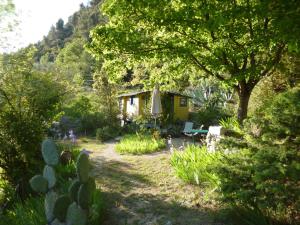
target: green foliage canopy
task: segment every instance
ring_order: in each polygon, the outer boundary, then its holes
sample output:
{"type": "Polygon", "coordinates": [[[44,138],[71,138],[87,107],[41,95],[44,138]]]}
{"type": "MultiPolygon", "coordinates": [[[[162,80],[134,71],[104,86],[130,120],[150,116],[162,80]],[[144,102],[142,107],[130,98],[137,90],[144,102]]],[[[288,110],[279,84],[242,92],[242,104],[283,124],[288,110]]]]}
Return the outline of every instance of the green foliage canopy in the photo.
{"type": "Polygon", "coordinates": [[[14,187],[19,184],[21,189],[28,185],[28,179],[37,168],[40,157],[38,149],[47,129],[57,115],[63,94],[64,88],[55,78],[52,74],[48,74],[35,71],[33,67],[33,53],[32,49],[27,49],[12,55],[5,55],[1,58],[0,77],[0,159],[1,177],[7,180],[14,187]]]}
{"type": "Polygon", "coordinates": [[[93,80],[92,75],[95,65],[94,59],[92,58],[84,48],[85,40],[81,38],[74,38],[73,40],[66,44],[64,48],[60,50],[55,61],[55,64],[60,71],[68,80],[72,80],[77,77],[81,78],[86,86],[91,86],[92,80],[93,80]]]}
{"type": "Polygon", "coordinates": [[[129,67],[144,60],[151,60],[159,62],[172,62],[169,67],[178,72],[172,73],[173,79],[180,78],[182,74],[189,75],[186,70],[195,71],[198,76],[203,74],[213,76],[230,85],[237,91],[240,100],[238,114],[239,119],[243,120],[247,115],[248,102],[252,90],[262,77],[270,75],[279,62],[288,43],[293,49],[297,49],[300,34],[298,11],[300,6],[297,1],[269,0],[265,1],[245,0],[206,1],[184,0],[169,1],[165,0],[155,0],[151,1],[143,0],[107,0],[103,3],[102,10],[109,18],[109,23],[99,26],[91,32],[92,41],[89,48],[95,57],[105,59],[108,66],[114,73],[125,70],[115,68],[125,66],[129,67]]]}
{"type": "Polygon", "coordinates": [[[300,106],[299,102],[300,96],[300,87],[296,87],[278,95],[260,110],[250,119],[246,121],[243,131],[244,135],[244,139],[238,138],[225,138],[221,146],[232,151],[231,153],[223,157],[218,169],[223,200],[227,202],[260,209],[264,214],[279,220],[284,220],[288,224],[299,224],[300,217],[299,212],[300,200],[299,196],[300,190],[299,184],[300,168],[300,156],[299,152],[300,136],[300,106]]]}

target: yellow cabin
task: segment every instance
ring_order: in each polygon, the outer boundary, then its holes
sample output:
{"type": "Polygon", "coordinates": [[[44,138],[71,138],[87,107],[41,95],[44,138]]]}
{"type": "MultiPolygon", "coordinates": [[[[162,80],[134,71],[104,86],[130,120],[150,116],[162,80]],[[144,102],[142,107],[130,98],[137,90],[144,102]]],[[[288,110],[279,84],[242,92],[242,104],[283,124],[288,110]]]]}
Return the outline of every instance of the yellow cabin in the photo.
{"type": "MultiPolygon", "coordinates": [[[[145,116],[150,114],[151,95],[151,91],[138,91],[136,92],[122,94],[118,96],[119,100],[120,109],[123,120],[132,120],[132,118],[139,116],[145,116]]],[[[169,121],[181,120],[184,121],[188,120],[189,112],[189,97],[185,95],[174,92],[161,92],[161,100],[163,113],[163,117],[164,117],[169,121]]]]}

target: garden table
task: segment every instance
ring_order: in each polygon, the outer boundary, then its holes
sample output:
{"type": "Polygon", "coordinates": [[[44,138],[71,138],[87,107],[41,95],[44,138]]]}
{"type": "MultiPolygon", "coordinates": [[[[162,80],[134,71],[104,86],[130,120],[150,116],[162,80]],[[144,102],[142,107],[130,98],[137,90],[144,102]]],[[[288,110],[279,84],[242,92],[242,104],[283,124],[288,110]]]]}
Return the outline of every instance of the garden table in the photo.
{"type": "Polygon", "coordinates": [[[193,135],[193,141],[195,144],[194,136],[197,136],[195,135],[200,134],[202,138],[203,137],[208,133],[208,130],[197,129],[193,129],[189,132],[193,134],[192,137],[193,135]]]}

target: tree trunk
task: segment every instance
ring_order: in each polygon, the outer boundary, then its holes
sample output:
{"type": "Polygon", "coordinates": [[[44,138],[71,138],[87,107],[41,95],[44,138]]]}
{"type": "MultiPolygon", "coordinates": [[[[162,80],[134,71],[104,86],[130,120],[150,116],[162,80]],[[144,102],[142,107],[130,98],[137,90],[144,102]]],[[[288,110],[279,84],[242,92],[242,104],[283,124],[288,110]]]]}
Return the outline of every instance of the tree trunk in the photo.
{"type": "Polygon", "coordinates": [[[242,124],[243,120],[247,117],[248,107],[248,105],[250,97],[252,90],[248,90],[247,87],[240,87],[239,91],[238,92],[239,98],[239,102],[237,116],[239,123],[242,124]]]}

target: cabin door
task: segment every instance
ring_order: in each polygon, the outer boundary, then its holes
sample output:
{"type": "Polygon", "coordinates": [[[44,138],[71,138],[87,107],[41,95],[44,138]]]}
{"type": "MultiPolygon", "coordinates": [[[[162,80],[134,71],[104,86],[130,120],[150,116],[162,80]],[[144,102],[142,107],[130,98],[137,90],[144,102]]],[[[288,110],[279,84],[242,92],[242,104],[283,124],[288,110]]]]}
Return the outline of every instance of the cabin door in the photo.
{"type": "Polygon", "coordinates": [[[169,124],[173,122],[174,114],[174,96],[169,94],[164,93],[161,97],[163,112],[163,121],[167,122],[169,124]]]}
{"type": "Polygon", "coordinates": [[[170,100],[171,104],[170,109],[170,122],[173,122],[174,118],[174,112],[175,114],[174,109],[174,95],[170,95],[170,100]]]}

